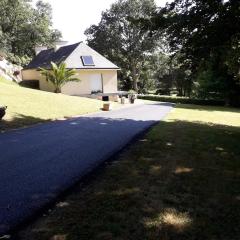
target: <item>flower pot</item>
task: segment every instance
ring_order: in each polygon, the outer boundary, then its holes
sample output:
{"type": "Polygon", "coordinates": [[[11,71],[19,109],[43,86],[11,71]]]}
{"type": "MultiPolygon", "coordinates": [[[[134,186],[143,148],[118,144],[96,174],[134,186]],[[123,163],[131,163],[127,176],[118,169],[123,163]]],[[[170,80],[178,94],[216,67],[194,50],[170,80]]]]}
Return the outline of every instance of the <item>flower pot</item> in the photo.
{"type": "Polygon", "coordinates": [[[104,103],[103,106],[103,111],[110,111],[111,109],[111,103],[104,103]]]}
{"type": "Polygon", "coordinates": [[[132,104],[134,104],[136,98],[136,94],[129,94],[129,102],[132,104]]]}
{"type": "Polygon", "coordinates": [[[127,98],[123,97],[121,99],[121,104],[125,104],[126,103],[126,99],[127,98]]]}
{"type": "Polygon", "coordinates": [[[6,113],[6,111],[7,107],[5,105],[4,107],[0,107],[0,120],[3,118],[6,113]]]}
{"type": "Polygon", "coordinates": [[[130,103],[133,104],[134,104],[135,100],[136,99],[130,98],[130,103]]]}

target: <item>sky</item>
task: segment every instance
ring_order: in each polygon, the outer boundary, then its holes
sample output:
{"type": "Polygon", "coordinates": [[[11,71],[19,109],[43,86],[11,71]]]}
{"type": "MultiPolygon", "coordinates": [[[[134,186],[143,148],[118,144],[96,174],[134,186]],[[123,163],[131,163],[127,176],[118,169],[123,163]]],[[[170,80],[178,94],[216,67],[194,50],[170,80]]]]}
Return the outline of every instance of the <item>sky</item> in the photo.
{"type": "MultiPolygon", "coordinates": [[[[84,35],[84,31],[93,24],[98,24],[101,18],[101,13],[105,10],[110,8],[111,4],[115,2],[114,0],[43,0],[51,4],[53,11],[53,26],[61,31],[63,35],[63,40],[69,41],[69,43],[75,43],[81,41],[86,41],[86,36],[84,35]]],[[[158,6],[164,6],[167,0],[154,0],[158,6]]],[[[33,0],[34,4],[38,0],[33,0]]]]}

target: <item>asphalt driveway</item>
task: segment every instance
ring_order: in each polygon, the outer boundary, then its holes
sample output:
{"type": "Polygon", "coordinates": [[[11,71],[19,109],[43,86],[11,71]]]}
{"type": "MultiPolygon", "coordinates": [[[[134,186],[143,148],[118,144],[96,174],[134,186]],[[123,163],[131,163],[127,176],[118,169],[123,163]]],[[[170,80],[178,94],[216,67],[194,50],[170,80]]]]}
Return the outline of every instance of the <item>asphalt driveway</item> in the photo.
{"type": "Polygon", "coordinates": [[[0,236],[13,228],[34,214],[38,210],[51,201],[52,201],[62,192],[70,187],[97,166],[120,150],[132,140],[135,136],[163,118],[172,108],[172,104],[145,104],[136,106],[129,108],[125,108],[109,112],[102,112],[81,117],[64,121],[52,122],[10,132],[1,134],[0,135],[0,236]]]}

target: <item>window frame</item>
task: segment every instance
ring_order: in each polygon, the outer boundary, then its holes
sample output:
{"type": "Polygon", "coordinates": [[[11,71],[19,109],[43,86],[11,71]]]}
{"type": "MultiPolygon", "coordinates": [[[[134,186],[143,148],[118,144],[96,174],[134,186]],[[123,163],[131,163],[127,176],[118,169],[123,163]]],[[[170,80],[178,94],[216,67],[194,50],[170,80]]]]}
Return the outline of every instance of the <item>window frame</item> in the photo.
{"type": "Polygon", "coordinates": [[[85,56],[81,56],[81,58],[83,66],[95,66],[95,64],[92,56],[90,55],[83,55],[85,56]],[[92,64],[87,64],[84,59],[86,57],[91,58],[92,62],[92,64]]]}

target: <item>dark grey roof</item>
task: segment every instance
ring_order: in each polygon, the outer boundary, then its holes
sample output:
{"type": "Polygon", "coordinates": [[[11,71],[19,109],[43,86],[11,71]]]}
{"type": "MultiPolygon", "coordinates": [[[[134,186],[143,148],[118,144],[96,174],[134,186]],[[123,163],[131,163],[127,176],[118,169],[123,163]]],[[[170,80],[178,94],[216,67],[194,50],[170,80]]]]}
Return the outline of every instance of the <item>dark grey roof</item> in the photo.
{"type": "Polygon", "coordinates": [[[69,57],[74,50],[79,46],[80,42],[78,43],[66,46],[64,46],[55,51],[54,48],[41,51],[25,68],[26,69],[35,69],[40,67],[44,67],[45,68],[50,67],[50,63],[53,62],[57,64],[58,64],[63,61],[65,61],[67,57],[69,57]]]}

